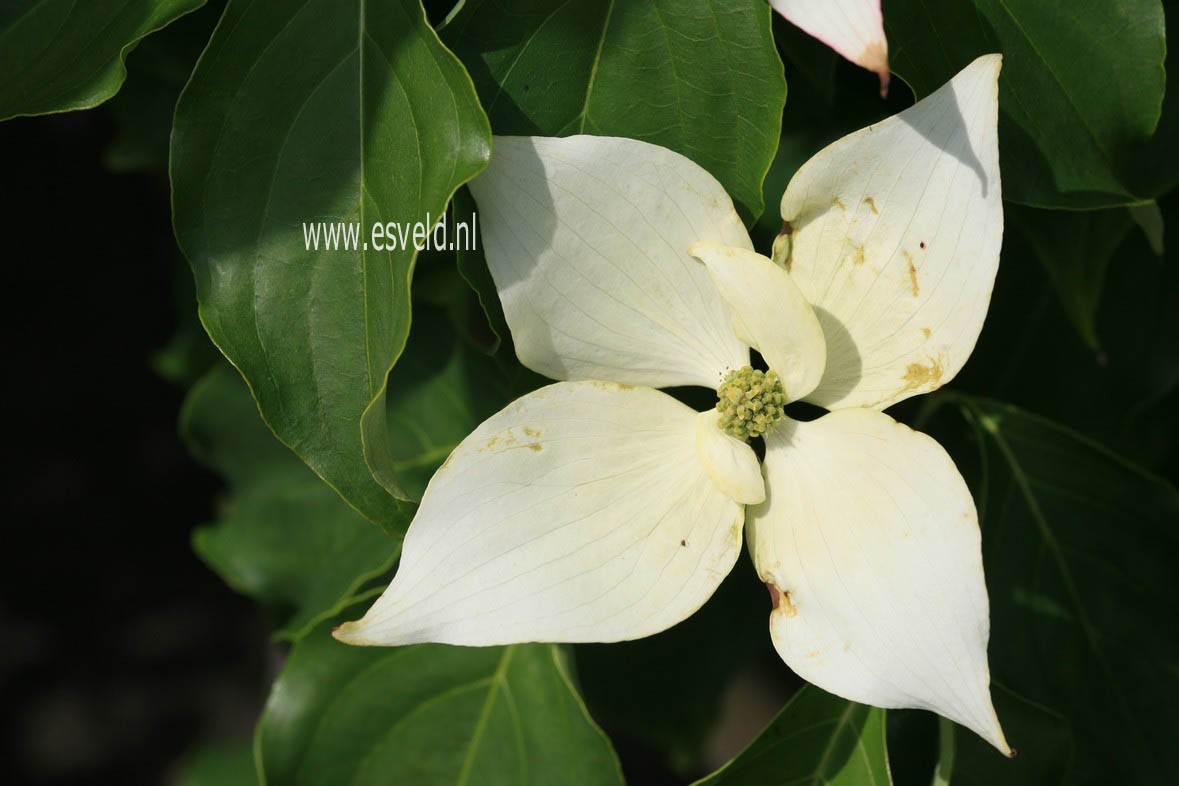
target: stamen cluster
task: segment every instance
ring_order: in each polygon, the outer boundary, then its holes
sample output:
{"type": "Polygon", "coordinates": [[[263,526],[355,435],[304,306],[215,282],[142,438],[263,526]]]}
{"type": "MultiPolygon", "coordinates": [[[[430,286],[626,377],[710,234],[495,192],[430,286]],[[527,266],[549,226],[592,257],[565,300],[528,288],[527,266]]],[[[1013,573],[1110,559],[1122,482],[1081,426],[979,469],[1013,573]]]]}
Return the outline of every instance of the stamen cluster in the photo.
{"type": "Polygon", "coordinates": [[[746,366],[729,373],[718,390],[717,409],[720,413],[719,427],[727,433],[741,440],[762,435],[775,422],[785,417],[784,406],[788,403],[784,388],[778,375],[772,371],[765,372],[746,366]]]}

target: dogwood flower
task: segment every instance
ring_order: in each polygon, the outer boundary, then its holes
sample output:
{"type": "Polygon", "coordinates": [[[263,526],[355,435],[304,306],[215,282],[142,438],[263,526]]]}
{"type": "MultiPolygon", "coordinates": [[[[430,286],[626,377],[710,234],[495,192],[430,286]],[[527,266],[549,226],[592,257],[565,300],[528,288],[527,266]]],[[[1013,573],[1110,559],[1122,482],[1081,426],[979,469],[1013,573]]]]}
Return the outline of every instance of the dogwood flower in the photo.
{"type": "Polygon", "coordinates": [[[480,425],[434,474],[407,534],[398,574],[361,620],[338,627],[336,637],[352,644],[400,645],[424,642],[491,646],[530,641],[609,642],[652,635],[685,619],[709,598],[738,558],[744,530],[753,562],[771,594],[770,634],[779,655],[801,676],[833,694],[877,706],[927,708],[960,723],[1009,753],[990,699],[987,657],[989,618],[975,505],[951,459],[935,441],[896,422],[880,410],[897,401],[941,386],[963,366],[981,330],[997,268],[1002,229],[996,122],[999,55],[981,57],[935,93],[900,114],[832,143],[796,172],[782,200],[783,230],[771,259],[756,253],[728,195],[709,173],[679,154],[638,140],[601,137],[496,137],[490,167],[470,185],[479,206],[486,255],[521,362],[558,382],[524,396],[480,425]],[[656,387],[702,385],[720,390],[717,408],[699,414],[656,387]],[[831,410],[813,421],[791,420],[783,405],[801,399],[831,410]],[[766,445],[761,465],[747,438],[760,436],[766,445]],[[752,368],[749,348],[757,349],[770,370],[752,368]]]}

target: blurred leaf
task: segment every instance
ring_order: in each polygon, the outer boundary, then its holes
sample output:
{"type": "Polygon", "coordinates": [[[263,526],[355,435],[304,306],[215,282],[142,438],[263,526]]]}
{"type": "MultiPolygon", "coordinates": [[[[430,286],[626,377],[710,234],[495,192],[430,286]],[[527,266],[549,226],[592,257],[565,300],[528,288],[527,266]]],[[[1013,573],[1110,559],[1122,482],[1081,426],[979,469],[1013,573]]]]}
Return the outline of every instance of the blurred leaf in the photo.
{"type": "Polygon", "coordinates": [[[454,190],[484,167],[489,152],[487,124],[467,74],[427,25],[419,0],[378,3],[289,0],[231,2],[177,107],[172,152],[173,209],[177,238],[194,268],[203,323],[218,346],[243,373],[273,431],[364,516],[395,533],[404,525],[399,500],[409,496],[386,461],[390,453],[384,401],[387,374],[403,349],[410,323],[409,287],[415,255],[411,249],[305,251],[304,222],[359,222],[359,241],[367,243],[373,222],[412,223],[440,218],[454,190]]]}
{"type": "Polygon", "coordinates": [[[1146,203],[1129,206],[1130,216],[1143,232],[1152,250],[1157,256],[1162,257],[1165,251],[1165,222],[1158,203],[1152,200],[1146,203]]]}
{"type": "MultiPolygon", "coordinates": [[[[1004,239],[1003,255],[986,326],[968,364],[954,381],[955,388],[1003,400],[1029,410],[1047,413],[1056,421],[1113,447],[1118,452],[1149,467],[1159,467],[1179,445],[1179,409],[1165,402],[1179,387],[1179,250],[1171,243],[1161,263],[1152,253],[1141,232],[1129,231],[1108,265],[1094,327],[1102,345],[1099,353],[1085,347],[1060,305],[1058,296],[1023,231],[1010,231],[1004,239]]],[[[1178,193],[1161,200],[1160,207],[1168,221],[1179,221],[1178,193]]]]}
{"type": "Polygon", "coordinates": [[[553,645],[530,644],[486,648],[419,645],[395,648],[362,648],[343,645],[330,637],[331,621],[295,645],[272,691],[257,729],[257,747],[266,782],[272,786],[356,783],[368,786],[454,784],[622,784],[621,772],[610,743],[593,722],[571,682],[559,649],[553,645]]]}
{"type": "Polygon", "coordinates": [[[560,136],[583,133],[630,137],[658,144],[688,156],[716,176],[750,220],[763,210],[761,183],[776,149],[786,88],[771,34],[769,5],[738,0],[686,0],[646,2],[539,0],[467,0],[443,30],[445,40],[463,60],[472,76],[495,133],[560,136]]]}
{"type": "Polygon", "coordinates": [[[280,616],[280,637],[296,638],[315,617],[336,607],[368,578],[389,570],[400,544],[372,526],[350,508],[266,428],[244,382],[234,370],[221,363],[190,392],[181,414],[181,431],[194,456],[227,478],[231,494],[217,523],[194,531],[193,543],[198,555],[233,588],[275,609],[280,616]]]}
{"type": "MultiPolygon", "coordinates": [[[[1070,721],[1078,744],[1074,783],[1163,783],[1179,765],[1173,743],[1179,732],[1173,709],[1179,699],[1176,654],[1179,650],[1179,632],[1172,623],[1179,613],[1179,577],[1172,564],[1179,545],[1179,494],[1174,487],[1071,430],[1011,406],[979,398],[946,393],[939,400],[956,402],[974,428],[976,446],[961,446],[953,455],[971,483],[980,514],[985,568],[991,602],[990,664],[994,678],[1030,701],[1061,712],[1070,721]]],[[[1009,730],[1012,746],[1022,749],[1045,743],[1034,737],[1024,743],[1009,730]]]]}
{"type": "MultiPolygon", "coordinates": [[[[979,55],[1001,51],[1005,60],[1000,81],[1000,142],[1005,197],[1015,202],[1044,207],[1096,208],[1138,202],[1167,191],[1179,175],[1178,151],[1146,146],[1159,125],[1165,86],[1165,43],[1163,9],[1159,0],[979,0],[953,3],[930,3],[919,0],[894,0],[884,9],[892,68],[923,98],[979,55]],[[1174,164],[1162,165],[1163,154],[1174,164]]],[[[1169,121],[1163,131],[1171,148],[1175,141],[1169,121]]]]}
{"type": "Polygon", "coordinates": [[[125,57],[140,39],[202,5],[205,0],[141,0],[135,3],[124,0],[7,0],[0,8],[0,119],[92,108],[117,93],[126,76],[125,57]]]}
{"type": "Polygon", "coordinates": [[[746,750],[713,774],[697,782],[698,786],[725,784],[740,786],[759,784],[808,784],[812,786],[885,786],[891,784],[885,735],[885,711],[838,698],[807,684],[798,692],[764,731],[746,750]]]}
{"type": "Polygon", "coordinates": [[[1012,759],[1008,759],[972,732],[960,726],[954,726],[955,750],[951,786],[1050,786],[1070,783],[1069,776],[1074,754],[1074,743],[1068,722],[1056,713],[1029,701],[1000,685],[992,685],[992,693],[996,710],[1008,739],[1016,747],[1017,755],[1012,759]]]}
{"type": "MultiPolygon", "coordinates": [[[[103,164],[115,172],[150,171],[167,172],[169,143],[175,104],[224,8],[224,0],[211,0],[197,10],[142,41],[127,65],[127,80],[107,108],[115,123],[116,132],[103,155],[103,164]]],[[[186,269],[185,273],[191,280],[191,272],[186,269]]]]}
{"type": "Polygon", "coordinates": [[[1006,215],[1013,228],[1023,232],[1039,260],[1046,268],[1068,316],[1090,349],[1098,350],[1100,343],[1095,326],[1095,319],[1102,292],[1107,266],[1130,230],[1132,223],[1129,211],[1123,208],[1089,211],[1069,211],[1045,210],[1008,205],[1006,215]]]}
{"type": "Polygon", "coordinates": [[[736,676],[763,653],[775,658],[767,629],[768,598],[748,559],[742,559],[705,605],[688,619],[655,636],[620,643],[579,645],[575,649],[575,659],[585,698],[593,713],[611,733],[620,733],[669,754],[673,762],[693,762],[719,718],[724,694],[736,676]]]}
{"type": "Polygon", "coordinates": [[[198,748],[186,754],[179,764],[176,776],[172,782],[175,786],[256,786],[258,783],[252,747],[249,743],[237,745],[209,745],[198,748]]]}

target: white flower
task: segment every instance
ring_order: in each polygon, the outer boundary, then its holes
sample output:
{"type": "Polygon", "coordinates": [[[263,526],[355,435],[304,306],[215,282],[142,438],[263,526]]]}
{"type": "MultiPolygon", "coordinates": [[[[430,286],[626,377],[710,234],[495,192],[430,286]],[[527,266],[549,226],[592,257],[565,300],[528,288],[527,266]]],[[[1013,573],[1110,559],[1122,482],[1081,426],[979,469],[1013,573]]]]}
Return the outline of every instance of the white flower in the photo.
{"type": "Polygon", "coordinates": [[[459,445],[431,481],[407,535],[397,577],[362,619],[339,627],[336,637],[354,644],[400,645],[423,642],[489,646],[528,641],[605,642],[652,635],[686,618],[707,600],[739,557],[743,524],[755,567],[774,599],[769,628],[776,649],[791,668],[825,690],[874,706],[928,708],[971,728],[1004,752],[1009,751],[991,704],[986,653],[989,619],[975,507],[966,485],[942,447],[879,411],[898,400],[937,388],[960,370],[981,331],[998,262],[1002,225],[996,127],[999,56],[989,54],[909,110],[830,145],[797,171],[781,201],[785,227],[772,260],[756,254],[727,194],[710,174],[677,153],[635,140],[599,137],[495,138],[492,164],[470,185],[479,204],[485,250],[522,363],[561,381],[525,396],[486,421],[459,445]],[[722,386],[721,410],[697,413],[655,387],[685,385],[722,386]],[[780,418],[780,402],[802,399],[833,411],[810,422],[780,418]],[[782,387],[749,370],[749,347],[757,348],[782,387]],[[763,465],[742,437],[768,427],[763,465]]]}

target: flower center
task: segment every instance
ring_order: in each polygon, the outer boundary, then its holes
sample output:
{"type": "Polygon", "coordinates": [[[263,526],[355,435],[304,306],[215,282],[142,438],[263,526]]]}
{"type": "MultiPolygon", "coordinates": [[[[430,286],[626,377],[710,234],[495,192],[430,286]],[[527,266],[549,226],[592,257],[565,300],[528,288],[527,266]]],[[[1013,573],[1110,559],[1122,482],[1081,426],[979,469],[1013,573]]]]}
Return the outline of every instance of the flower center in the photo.
{"type": "Polygon", "coordinates": [[[784,408],[787,402],[785,390],[777,374],[772,371],[764,372],[746,366],[729,373],[719,388],[717,409],[720,413],[719,425],[722,430],[739,439],[761,436],[773,423],[785,417],[784,408]]]}

